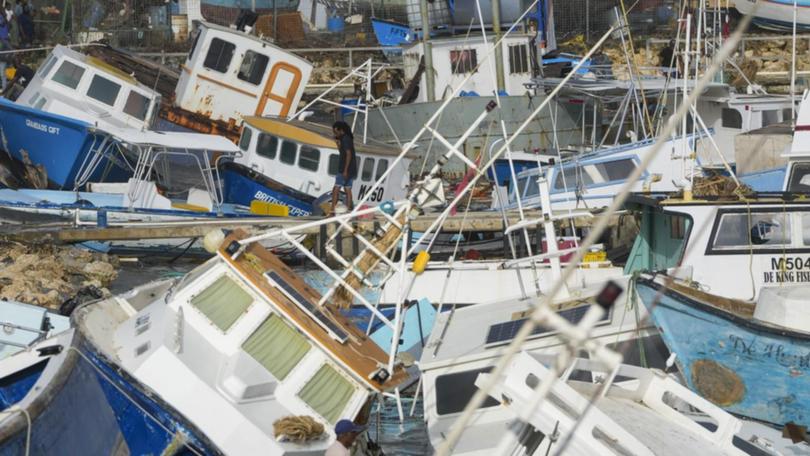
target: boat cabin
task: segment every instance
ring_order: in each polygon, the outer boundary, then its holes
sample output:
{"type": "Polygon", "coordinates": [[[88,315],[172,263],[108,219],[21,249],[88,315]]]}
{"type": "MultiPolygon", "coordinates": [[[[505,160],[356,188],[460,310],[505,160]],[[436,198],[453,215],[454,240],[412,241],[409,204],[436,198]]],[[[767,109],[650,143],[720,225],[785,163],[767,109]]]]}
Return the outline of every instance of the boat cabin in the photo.
{"type": "MultiPolygon", "coordinates": [[[[239,146],[243,153],[234,163],[244,166],[281,185],[315,199],[331,192],[338,172],[338,152],[336,142],[330,127],[305,121],[283,121],[275,119],[255,117],[246,117],[239,146]]],[[[386,145],[363,144],[358,139],[355,143],[357,155],[358,174],[352,188],[354,201],[359,201],[383,175],[390,167],[394,167],[383,183],[368,198],[368,204],[378,204],[384,201],[404,199],[410,180],[408,169],[412,157],[408,157],[394,164],[400,150],[386,145]]],[[[264,193],[247,195],[251,200],[275,201],[269,190],[256,190],[264,193]]],[[[241,203],[249,205],[250,201],[241,203]]]]}
{"type": "MultiPolygon", "coordinates": [[[[493,38],[489,38],[487,44],[482,36],[461,37],[431,38],[434,71],[436,75],[435,80],[436,99],[443,99],[446,93],[450,93],[469,73],[474,72],[474,76],[460,89],[467,94],[474,96],[493,96],[498,89],[493,76],[495,70],[489,68],[489,63],[484,64],[478,71],[474,69],[492,48],[493,38]]],[[[516,33],[504,36],[502,41],[505,90],[508,95],[522,95],[527,92],[525,84],[531,82],[532,74],[529,42],[532,35],[516,33]]],[[[404,68],[406,80],[410,80],[417,75],[421,60],[425,54],[422,42],[417,42],[404,49],[404,68]]],[[[425,74],[421,71],[420,90],[414,102],[428,102],[425,74]]],[[[495,62],[493,57],[487,62],[495,62]]]]}
{"type": "Polygon", "coordinates": [[[756,300],[763,287],[801,284],[810,282],[810,204],[807,200],[787,198],[779,194],[759,194],[745,201],[723,200],[691,200],[651,198],[638,195],[631,196],[628,207],[640,211],[641,228],[625,268],[626,274],[638,271],[659,271],[676,268],[674,275],[692,283],[701,290],[731,299],[756,300]]]}
{"type": "Polygon", "coordinates": [[[21,105],[75,119],[82,120],[97,126],[130,127],[140,129],[150,129],[160,104],[160,96],[149,88],[137,82],[135,78],[100,60],[75,51],[62,45],[57,45],[38,69],[33,79],[16,100],[21,105]]]}
{"type": "MultiPolygon", "coordinates": [[[[517,174],[517,186],[510,184],[508,208],[516,208],[518,196],[524,208],[540,207],[540,193],[537,181],[541,172],[547,172],[551,199],[554,210],[574,208],[596,208],[608,206],[628,178],[641,163],[644,156],[652,151],[655,140],[646,140],[635,143],[611,147],[570,159],[553,165],[529,169],[517,174]]],[[[668,141],[657,154],[650,165],[634,185],[633,191],[676,191],[675,183],[683,179],[681,161],[673,159],[673,155],[683,155],[684,150],[691,151],[698,135],[668,141]]]]}
{"type": "Polygon", "coordinates": [[[183,66],[175,92],[174,105],[191,112],[203,114],[213,120],[240,125],[244,116],[277,116],[284,117],[295,112],[312,71],[312,65],[306,60],[278,47],[259,37],[229,28],[201,21],[186,62],[183,66]]]}
{"type": "MultiPolygon", "coordinates": [[[[706,126],[714,132],[713,139],[727,161],[733,163],[738,161],[735,152],[735,137],[740,134],[777,124],[791,121],[792,117],[791,101],[789,96],[764,94],[742,94],[734,92],[730,86],[723,84],[716,84],[708,87],[698,100],[696,108],[706,126]]],[[[704,163],[721,164],[717,153],[710,141],[699,141],[697,148],[698,158],[704,163]]],[[[687,115],[687,131],[692,131],[693,116],[687,115]]],[[[676,106],[670,105],[670,112],[675,112],[676,106]]]]}

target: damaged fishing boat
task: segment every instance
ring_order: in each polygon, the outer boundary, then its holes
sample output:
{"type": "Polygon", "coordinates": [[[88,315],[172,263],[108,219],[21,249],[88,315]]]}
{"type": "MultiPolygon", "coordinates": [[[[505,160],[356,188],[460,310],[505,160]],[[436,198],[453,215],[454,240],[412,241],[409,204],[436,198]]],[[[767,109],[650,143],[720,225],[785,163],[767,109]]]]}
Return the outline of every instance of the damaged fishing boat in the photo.
{"type": "Polygon", "coordinates": [[[184,446],[199,454],[249,454],[260,448],[267,454],[322,453],[334,439],[333,424],[342,418],[364,423],[367,403],[375,396],[393,390],[408,378],[399,364],[391,364],[387,354],[338,312],[316,304],[322,298],[278,259],[257,243],[244,242],[244,233],[234,232],[221,243],[215,256],[180,280],[160,281],[141,286],[124,295],[83,306],[72,315],[82,337],[82,348],[101,373],[100,377],[133,454],[158,453],[184,446]],[[296,422],[309,431],[296,441],[296,422]]]}

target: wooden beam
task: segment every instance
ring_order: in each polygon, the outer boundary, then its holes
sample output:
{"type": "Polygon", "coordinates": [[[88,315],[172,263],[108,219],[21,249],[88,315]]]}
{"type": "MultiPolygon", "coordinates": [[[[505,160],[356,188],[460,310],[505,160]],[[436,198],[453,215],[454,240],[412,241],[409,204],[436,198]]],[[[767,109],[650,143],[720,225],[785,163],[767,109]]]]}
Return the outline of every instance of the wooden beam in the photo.
{"type": "MultiPolygon", "coordinates": [[[[276,228],[291,228],[298,224],[315,220],[315,217],[294,217],[296,218],[249,219],[214,222],[181,222],[161,225],[133,224],[127,226],[97,227],[75,227],[68,223],[57,225],[40,226],[32,225],[7,225],[0,233],[1,240],[22,242],[35,242],[73,243],[89,241],[113,241],[149,239],[187,238],[202,237],[213,229],[232,230],[242,228],[255,232],[276,228]]],[[[443,232],[473,231],[496,232],[503,231],[504,227],[501,215],[495,212],[472,212],[448,217],[442,227],[443,232]]],[[[426,231],[435,220],[436,214],[427,214],[419,216],[411,222],[411,230],[416,231],[426,231]]],[[[381,219],[356,220],[355,225],[362,230],[369,231],[373,230],[375,221],[379,223],[385,221],[381,219]]],[[[541,214],[537,211],[530,211],[525,213],[527,219],[538,218],[541,214]]],[[[509,213],[508,218],[510,224],[517,223],[519,219],[516,213],[509,213]]],[[[318,234],[319,228],[315,227],[304,234],[318,234]]]]}

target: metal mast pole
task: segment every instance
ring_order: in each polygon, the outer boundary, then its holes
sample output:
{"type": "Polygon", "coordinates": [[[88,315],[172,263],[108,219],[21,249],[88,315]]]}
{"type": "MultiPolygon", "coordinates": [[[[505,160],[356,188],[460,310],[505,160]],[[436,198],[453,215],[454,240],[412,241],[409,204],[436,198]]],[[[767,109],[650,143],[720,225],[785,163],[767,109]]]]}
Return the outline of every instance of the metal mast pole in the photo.
{"type": "Polygon", "coordinates": [[[435,90],[434,86],[435,82],[434,77],[434,71],[432,53],[432,45],[430,42],[430,30],[431,30],[428,11],[428,4],[427,0],[420,0],[420,8],[422,28],[422,39],[425,62],[425,69],[424,73],[426,82],[427,100],[430,101],[435,101],[435,90]]]}

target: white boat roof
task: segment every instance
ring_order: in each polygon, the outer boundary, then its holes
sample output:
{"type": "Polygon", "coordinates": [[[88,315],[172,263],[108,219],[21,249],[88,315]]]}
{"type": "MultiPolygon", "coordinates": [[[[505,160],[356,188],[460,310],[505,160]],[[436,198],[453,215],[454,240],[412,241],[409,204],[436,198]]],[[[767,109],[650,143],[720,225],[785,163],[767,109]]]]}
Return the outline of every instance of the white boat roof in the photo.
{"type": "MultiPolygon", "coordinates": [[[[450,364],[458,364],[471,360],[497,357],[504,347],[508,344],[508,340],[503,340],[499,343],[487,344],[487,339],[491,326],[517,322],[525,318],[540,298],[533,296],[529,298],[516,297],[502,301],[459,308],[451,312],[443,312],[437,315],[435,323],[424,350],[420,364],[421,368],[425,370],[450,364]]],[[[596,294],[603,286],[599,284],[591,287],[577,290],[578,299],[573,301],[569,298],[559,305],[561,310],[587,306],[585,299],[596,294]]],[[[545,347],[562,344],[555,337],[553,341],[546,340],[534,343],[531,337],[522,347],[526,350],[532,350],[534,345],[541,345],[545,347]]],[[[621,301],[621,296],[616,302],[621,301]]]]}
{"type": "Polygon", "coordinates": [[[183,150],[204,150],[233,153],[239,152],[238,146],[223,136],[198,133],[174,132],[167,132],[148,130],[141,130],[133,128],[123,127],[106,126],[99,129],[126,143],[144,146],[152,146],[183,150]]]}

